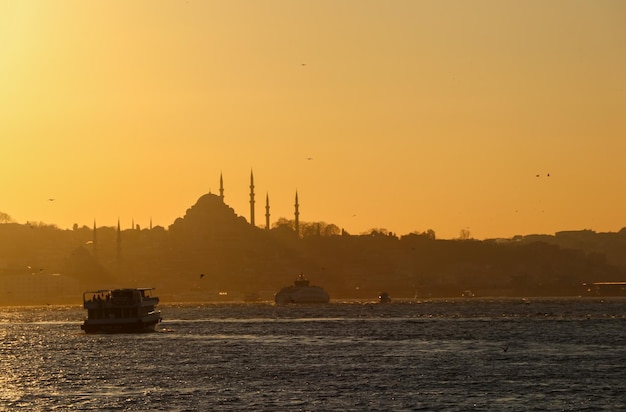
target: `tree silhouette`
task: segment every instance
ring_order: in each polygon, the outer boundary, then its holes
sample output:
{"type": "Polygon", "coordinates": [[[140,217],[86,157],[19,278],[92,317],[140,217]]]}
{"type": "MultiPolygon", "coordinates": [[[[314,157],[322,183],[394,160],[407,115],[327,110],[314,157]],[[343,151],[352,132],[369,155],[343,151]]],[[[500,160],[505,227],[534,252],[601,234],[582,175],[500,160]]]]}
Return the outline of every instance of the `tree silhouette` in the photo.
{"type": "Polygon", "coordinates": [[[0,223],[13,223],[14,221],[12,217],[6,213],[2,212],[0,212],[0,223]]]}

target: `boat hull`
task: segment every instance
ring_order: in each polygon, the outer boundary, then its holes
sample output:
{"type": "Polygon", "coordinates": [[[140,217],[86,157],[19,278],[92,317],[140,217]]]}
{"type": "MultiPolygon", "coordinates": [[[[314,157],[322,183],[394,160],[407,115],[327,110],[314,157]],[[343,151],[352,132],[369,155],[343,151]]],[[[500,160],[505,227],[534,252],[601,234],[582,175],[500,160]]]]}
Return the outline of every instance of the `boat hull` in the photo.
{"type": "Polygon", "coordinates": [[[281,291],[275,295],[275,302],[280,305],[289,304],[313,304],[320,303],[324,304],[329,302],[329,296],[322,288],[316,287],[290,287],[281,291]]]}
{"type": "Polygon", "coordinates": [[[88,334],[97,333],[105,333],[109,334],[118,333],[144,333],[155,332],[156,325],[162,320],[159,314],[149,316],[145,316],[141,318],[109,319],[86,319],[80,328],[88,334]]]}

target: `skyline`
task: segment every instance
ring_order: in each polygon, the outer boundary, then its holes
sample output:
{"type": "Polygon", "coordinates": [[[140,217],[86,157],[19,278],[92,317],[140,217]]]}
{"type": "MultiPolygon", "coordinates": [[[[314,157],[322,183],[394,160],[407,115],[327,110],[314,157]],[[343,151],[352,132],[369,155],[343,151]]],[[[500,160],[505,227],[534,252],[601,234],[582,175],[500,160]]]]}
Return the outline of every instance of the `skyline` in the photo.
{"type": "Polygon", "coordinates": [[[66,228],[78,225],[130,226],[131,220],[142,227],[170,225],[205,193],[218,193],[220,172],[224,176],[225,202],[249,221],[249,177],[254,172],[257,226],[264,226],[265,193],[269,194],[272,220],[294,217],[294,195],[298,191],[300,221],[333,223],[354,235],[379,227],[399,235],[432,229],[440,239],[457,238],[463,229],[478,239],[573,230],[618,231],[625,226],[626,195],[621,189],[626,172],[622,156],[626,149],[626,4],[621,1],[525,3],[486,1],[468,2],[356,1],[332,2],[158,1],[0,1],[0,136],[4,136],[2,147],[0,209],[19,223],[33,220],[66,228]]]}

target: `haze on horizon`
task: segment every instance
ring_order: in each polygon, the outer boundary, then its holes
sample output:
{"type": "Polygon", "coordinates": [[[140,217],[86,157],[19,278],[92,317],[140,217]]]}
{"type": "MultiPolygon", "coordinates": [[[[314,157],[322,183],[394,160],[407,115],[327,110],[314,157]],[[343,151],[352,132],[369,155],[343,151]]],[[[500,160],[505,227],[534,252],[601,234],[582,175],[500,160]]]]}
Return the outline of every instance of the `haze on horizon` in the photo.
{"type": "Polygon", "coordinates": [[[626,161],[626,2],[614,0],[549,2],[352,0],[341,1],[158,1],[0,0],[0,135],[2,139],[0,210],[19,222],[40,221],[67,229],[77,225],[116,225],[170,225],[205,193],[218,191],[220,172],[224,176],[225,200],[237,213],[249,219],[249,173],[254,170],[257,224],[263,221],[266,192],[270,198],[272,223],[281,217],[293,218],[294,196],[298,190],[301,221],[325,221],[357,234],[378,227],[400,234],[433,229],[438,238],[456,238],[463,229],[478,239],[582,229],[617,231],[624,226],[626,161]]]}

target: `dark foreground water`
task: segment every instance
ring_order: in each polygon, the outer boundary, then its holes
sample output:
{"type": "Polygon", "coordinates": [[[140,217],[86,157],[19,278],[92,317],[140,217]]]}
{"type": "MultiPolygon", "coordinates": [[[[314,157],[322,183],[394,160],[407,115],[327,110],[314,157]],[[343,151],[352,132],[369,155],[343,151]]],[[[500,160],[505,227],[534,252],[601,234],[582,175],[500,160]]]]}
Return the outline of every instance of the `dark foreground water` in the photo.
{"type": "Polygon", "coordinates": [[[78,307],[56,307],[0,308],[0,410],[129,410],[200,411],[217,410],[310,411],[415,410],[570,411],[626,410],[626,299],[472,300],[409,302],[388,304],[332,303],[327,305],[278,307],[270,304],[160,305],[164,319],[157,333],[138,335],[84,335],[79,326],[85,313],[78,307]]]}

